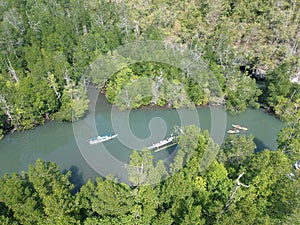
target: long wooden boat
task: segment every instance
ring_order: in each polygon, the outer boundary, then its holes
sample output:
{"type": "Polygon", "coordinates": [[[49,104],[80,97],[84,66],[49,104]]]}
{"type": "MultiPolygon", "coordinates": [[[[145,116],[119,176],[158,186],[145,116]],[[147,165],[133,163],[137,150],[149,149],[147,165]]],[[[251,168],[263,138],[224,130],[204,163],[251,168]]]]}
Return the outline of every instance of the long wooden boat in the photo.
{"type": "Polygon", "coordinates": [[[228,130],[227,133],[232,134],[236,134],[240,132],[238,129],[234,129],[236,130],[228,130]]]}
{"type": "Polygon", "coordinates": [[[247,127],[239,126],[241,125],[232,124],[232,128],[233,127],[240,130],[246,131],[249,129],[247,127]]]}
{"type": "Polygon", "coordinates": [[[118,134],[113,134],[115,135],[110,135],[98,136],[94,138],[92,138],[88,140],[89,144],[96,144],[104,142],[112,139],[116,137],[117,137],[118,134]]]}
{"type": "Polygon", "coordinates": [[[160,142],[153,144],[152,145],[152,146],[148,147],[146,148],[150,150],[157,149],[158,149],[172,142],[173,142],[173,141],[175,137],[171,135],[170,137],[164,140],[161,140],[160,142]]]}

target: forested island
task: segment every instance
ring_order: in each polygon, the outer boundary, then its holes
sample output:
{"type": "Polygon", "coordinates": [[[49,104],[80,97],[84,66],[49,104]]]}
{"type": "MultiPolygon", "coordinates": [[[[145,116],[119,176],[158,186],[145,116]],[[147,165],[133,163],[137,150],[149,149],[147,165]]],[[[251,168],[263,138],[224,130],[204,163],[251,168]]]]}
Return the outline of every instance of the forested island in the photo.
{"type": "Polygon", "coordinates": [[[222,105],[231,113],[241,113],[248,107],[262,107],[286,123],[286,127],[279,132],[277,142],[279,148],[255,153],[254,137],[245,135],[231,136],[220,146],[214,144],[207,132],[192,126],[183,128],[188,135],[181,135],[178,142],[180,149],[168,169],[161,160],[155,164],[151,152],[133,152],[127,170],[132,186],[117,183],[114,177],[89,181],[78,190],[70,181],[70,172],[62,173],[57,165],[40,160],[20,174],[5,175],[0,181],[0,224],[7,224],[299,224],[300,215],[299,180],[300,173],[296,163],[300,158],[300,94],[299,89],[300,57],[299,53],[300,27],[300,2],[282,0],[266,2],[261,0],[217,1],[129,1],[67,0],[63,1],[13,0],[3,0],[0,4],[0,137],[14,131],[19,131],[32,128],[52,119],[63,122],[80,119],[85,115],[88,105],[87,88],[89,84],[96,85],[105,95],[108,101],[122,109],[138,108],[144,105],[155,105],[176,108],[184,107],[190,101],[199,106],[222,105]],[[195,60],[201,59],[207,69],[212,72],[218,83],[218,87],[212,87],[210,83],[199,84],[189,77],[189,73],[173,66],[155,62],[139,62],[122,68],[103,83],[88,74],[92,63],[99,58],[118,55],[116,48],[130,42],[140,43],[149,40],[160,41],[175,52],[192,51],[195,60]],[[137,79],[154,81],[152,86],[145,84],[138,88],[132,88],[125,96],[131,96],[131,102],[117,94],[126,87],[132,86],[137,79]],[[219,152],[215,160],[204,170],[200,162],[205,152],[212,149],[219,152]],[[138,94],[147,91],[159,94],[143,98],[138,94]]]}

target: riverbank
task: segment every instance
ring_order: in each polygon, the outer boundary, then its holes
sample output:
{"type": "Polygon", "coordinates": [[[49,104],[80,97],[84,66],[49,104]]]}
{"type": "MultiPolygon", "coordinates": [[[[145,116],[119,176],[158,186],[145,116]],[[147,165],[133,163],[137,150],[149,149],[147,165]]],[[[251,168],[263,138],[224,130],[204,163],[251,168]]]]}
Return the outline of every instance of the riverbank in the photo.
{"type": "MultiPolygon", "coordinates": [[[[26,169],[29,164],[34,163],[36,159],[41,158],[46,161],[53,161],[59,165],[62,171],[67,170],[71,168],[78,171],[80,179],[84,182],[91,178],[93,179],[100,175],[87,162],[83,156],[81,151],[87,154],[92,154],[92,158],[96,165],[102,165],[109,170],[112,164],[102,158],[101,153],[105,152],[110,156],[119,161],[125,163],[129,162],[133,144],[130,140],[134,137],[142,140],[141,145],[149,146],[153,143],[155,143],[171,133],[175,125],[187,125],[195,123],[189,115],[186,116],[183,124],[177,110],[158,107],[143,107],[138,110],[132,110],[129,114],[119,111],[112,117],[112,106],[108,103],[103,95],[99,95],[96,103],[94,118],[86,117],[75,123],[83,125],[81,131],[88,137],[98,136],[91,132],[90,127],[95,123],[98,134],[114,133],[115,131],[112,125],[112,119],[123,128],[122,121],[129,124],[129,130],[123,130],[116,139],[104,144],[105,149],[102,149],[101,145],[90,146],[84,136],[74,136],[73,123],[60,123],[56,121],[50,121],[42,125],[30,130],[19,132],[5,136],[0,145],[0,177],[5,173],[19,172],[26,169]],[[79,149],[77,142],[82,143],[83,149],[79,149]],[[152,135],[154,135],[152,140],[144,141],[152,135]],[[127,122],[121,118],[128,118],[127,122]]],[[[214,121],[217,129],[227,136],[225,133],[227,129],[231,128],[231,124],[241,124],[248,127],[248,131],[242,134],[255,136],[254,140],[260,151],[266,148],[277,149],[276,141],[279,130],[285,125],[279,120],[260,109],[247,109],[244,113],[237,115],[226,114],[226,128],[218,127],[218,121],[214,121]]],[[[198,107],[196,113],[202,130],[211,130],[212,122],[212,112],[209,107],[198,107]]],[[[155,160],[163,159],[167,159],[172,152],[167,150],[163,150],[154,154],[155,160]]],[[[219,110],[225,111],[220,106],[219,110]]]]}

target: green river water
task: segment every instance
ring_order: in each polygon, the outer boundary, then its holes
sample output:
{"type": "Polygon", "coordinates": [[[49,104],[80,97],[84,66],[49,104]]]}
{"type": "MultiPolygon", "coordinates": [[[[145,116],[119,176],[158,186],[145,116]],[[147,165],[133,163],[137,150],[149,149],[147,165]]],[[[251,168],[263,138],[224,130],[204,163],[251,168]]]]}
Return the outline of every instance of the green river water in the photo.
{"type": "MultiPolygon", "coordinates": [[[[84,119],[74,123],[60,123],[52,121],[29,131],[19,132],[6,136],[0,143],[0,177],[7,173],[19,172],[27,169],[28,165],[35,162],[39,158],[48,161],[53,161],[61,167],[62,171],[71,169],[73,173],[72,177],[72,181],[80,185],[90,178],[112,174],[119,177],[120,181],[127,182],[127,178],[124,165],[129,162],[129,156],[132,152],[132,148],[140,149],[144,146],[149,146],[153,143],[157,142],[166,137],[172,132],[175,125],[199,124],[202,130],[207,129],[216,136],[216,142],[221,143],[223,139],[223,135],[227,136],[226,130],[231,128],[231,124],[240,124],[249,128],[245,135],[254,135],[257,146],[257,150],[262,150],[265,148],[276,149],[276,141],[277,135],[283,125],[279,120],[259,109],[249,109],[242,114],[233,116],[226,113],[221,107],[215,108],[197,108],[197,110],[188,110],[178,111],[173,109],[169,109],[154,107],[144,107],[140,109],[129,112],[120,112],[107,103],[104,97],[101,94],[97,99],[91,100],[91,107],[90,111],[84,119]],[[118,137],[103,144],[89,145],[87,140],[92,137],[106,133],[118,133],[118,137]]],[[[173,152],[175,151],[175,147],[155,153],[153,158],[169,161],[173,152]]]]}

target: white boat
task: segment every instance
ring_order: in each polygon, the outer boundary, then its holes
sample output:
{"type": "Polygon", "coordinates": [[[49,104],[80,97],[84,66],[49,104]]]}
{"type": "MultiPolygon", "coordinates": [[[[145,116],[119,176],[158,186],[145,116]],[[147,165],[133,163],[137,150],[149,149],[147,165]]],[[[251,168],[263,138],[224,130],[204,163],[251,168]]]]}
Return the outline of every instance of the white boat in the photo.
{"type": "Polygon", "coordinates": [[[246,131],[249,129],[246,127],[240,127],[241,130],[246,131]]]}
{"type": "Polygon", "coordinates": [[[168,139],[162,140],[160,142],[153,144],[152,145],[152,146],[146,148],[150,150],[157,149],[166,145],[170,143],[174,140],[174,136],[171,135],[168,139]]]}
{"type": "Polygon", "coordinates": [[[237,130],[228,130],[227,133],[231,134],[235,134],[239,133],[239,130],[235,129],[237,130]]]}
{"type": "Polygon", "coordinates": [[[247,131],[248,129],[249,128],[238,125],[232,124],[232,128],[233,127],[237,129],[244,130],[242,131],[247,131]]]}
{"type": "Polygon", "coordinates": [[[88,140],[89,144],[96,144],[104,142],[112,139],[118,136],[118,134],[113,134],[115,135],[110,135],[98,136],[94,138],[92,138],[88,140]]]}

